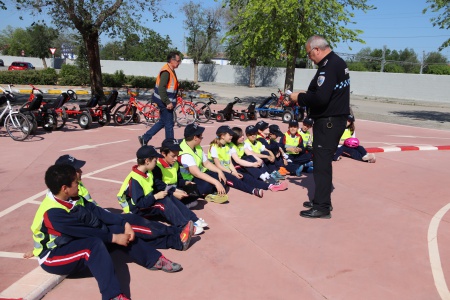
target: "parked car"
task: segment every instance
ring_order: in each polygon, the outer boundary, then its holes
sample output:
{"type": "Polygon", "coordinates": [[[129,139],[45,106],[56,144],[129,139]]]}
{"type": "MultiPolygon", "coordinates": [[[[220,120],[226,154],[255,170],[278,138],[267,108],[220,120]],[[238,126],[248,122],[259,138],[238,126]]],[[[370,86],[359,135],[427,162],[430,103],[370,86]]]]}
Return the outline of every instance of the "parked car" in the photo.
{"type": "Polygon", "coordinates": [[[1,58],[0,61],[0,66],[4,66],[4,62],[1,58]]]}
{"type": "Polygon", "coordinates": [[[35,68],[31,63],[27,62],[21,62],[15,61],[17,62],[13,62],[8,68],[8,70],[28,70],[35,69],[35,68]]]}

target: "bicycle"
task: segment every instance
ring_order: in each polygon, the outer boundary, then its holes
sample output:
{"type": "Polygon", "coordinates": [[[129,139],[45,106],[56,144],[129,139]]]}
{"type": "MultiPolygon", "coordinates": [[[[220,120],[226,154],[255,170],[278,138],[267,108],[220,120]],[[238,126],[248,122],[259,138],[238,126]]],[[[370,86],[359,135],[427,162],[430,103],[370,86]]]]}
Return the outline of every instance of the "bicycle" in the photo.
{"type": "Polygon", "coordinates": [[[196,109],[194,105],[192,105],[192,102],[184,100],[181,95],[181,90],[177,96],[177,100],[176,105],[174,111],[174,122],[176,122],[180,127],[185,126],[186,126],[193,123],[198,120],[198,117],[196,109]]]}
{"type": "Polygon", "coordinates": [[[23,114],[19,112],[13,110],[10,101],[15,101],[15,96],[11,90],[11,85],[8,84],[9,90],[5,90],[4,88],[0,86],[0,90],[4,93],[0,98],[0,107],[6,103],[6,107],[2,111],[0,114],[0,126],[4,125],[6,130],[8,134],[13,140],[18,141],[22,141],[26,139],[29,135],[31,131],[31,126],[29,121],[27,117],[23,114]]]}
{"type": "Polygon", "coordinates": [[[197,116],[197,121],[200,123],[207,123],[213,116],[210,106],[212,104],[217,104],[217,102],[214,98],[210,97],[208,102],[201,101],[193,102],[193,99],[197,97],[191,95],[188,97],[192,100],[190,101],[191,102],[187,101],[185,102],[188,103],[194,106],[197,116]]]}
{"type": "Polygon", "coordinates": [[[140,103],[142,102],[137,101],[138,92],[131,92],[127,87],[127,94],[131,96],[127,104],[123,104],[118,107],[115,111],[113,115],[113,119],[115,124],[120,126],[128,124],[132,121],[136,123],[140,123],[140,115],[143,115],[148,125],[150,121],[154,123],[160,118],[159,110],[156,104],[150,100],[145,104],[140,103]],[[139,113],[136,112],[139,111],[139,113]]]}

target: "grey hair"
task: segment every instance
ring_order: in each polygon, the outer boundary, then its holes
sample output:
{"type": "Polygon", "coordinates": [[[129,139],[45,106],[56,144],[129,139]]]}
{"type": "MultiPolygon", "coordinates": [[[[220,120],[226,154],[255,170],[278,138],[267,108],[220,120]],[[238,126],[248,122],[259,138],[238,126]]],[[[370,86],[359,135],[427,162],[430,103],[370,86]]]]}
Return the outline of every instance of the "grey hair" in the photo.
{"type": "Polygon", "coordinates": [[[330,47],[328,43],[323,37],[317,35],[313,35],[315,36],[312,36],[307,40],[306,45],[309,45],[311,49],[314,48],[318,48],[322,50],[329,48],[331,48],[330,47]]]}

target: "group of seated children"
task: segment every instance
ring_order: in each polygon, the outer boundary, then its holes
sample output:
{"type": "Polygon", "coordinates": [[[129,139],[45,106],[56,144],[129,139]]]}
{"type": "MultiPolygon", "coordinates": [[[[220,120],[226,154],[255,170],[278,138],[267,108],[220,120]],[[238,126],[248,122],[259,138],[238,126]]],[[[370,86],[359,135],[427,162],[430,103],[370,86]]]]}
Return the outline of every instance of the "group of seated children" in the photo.
{"type": "MultiPolygon", "coordinates": [[[[98,206],[81,180],[82,169],[86,162],[67,155],[60,156],[53,166],[49,167],[45,175],[45,182],[49,190],[38,210],[31,226],[34,242],[34,249],[23,256],[27,258],[36,256],[42,268],[52,274],[69,275],[88,267],[98,283],[103,299],[128,299],[121,290],[109,252],[118,247],[124,250],[139,264],[151,270],[162,270],[166,272],[176,272],[182,269],[181,265],[168,260],[157,249],[171,248],[183,251],[188,249],[192,236],[203,232],[209,225],[188,208],[198,205],[197,199],[202,198],[209,202],[222,203],[228,202],[227,190],[232,187],[262,199],[265,189],[275,192],[286,190],[288,186],[285,175],[299,175],[303,172],[311,173],[313,169],[312,156],[312,136],[309,131],[313,121],[306,117],[301,128],[296,120],[290,121],[286,132],[282,133],[278,125],[270,125],[264,121],[246,127],[245,133],[238,127],[220,126],[216,131],[216,136],[210,143],[207,151],[203,151],[201,144],[205,128],[195,124],[188,125],[184,131],[184,138],[180,143],[175,139],[163,140],[159,154],[153,146],[145,145],[138,149],[136,155],[137,161],[119,189],[117,197],[124,214],[115,214],[98,206]],[[158,222],[162,218],[168,225],[158,222]]],[[[348,156],[362,161],[375,162],[375,157],[354,141],[354,118],[350,115],[346,131],[342,137],[342,146],[336,151],[335,160],[339,160],[341,156],[348,156]]]]}

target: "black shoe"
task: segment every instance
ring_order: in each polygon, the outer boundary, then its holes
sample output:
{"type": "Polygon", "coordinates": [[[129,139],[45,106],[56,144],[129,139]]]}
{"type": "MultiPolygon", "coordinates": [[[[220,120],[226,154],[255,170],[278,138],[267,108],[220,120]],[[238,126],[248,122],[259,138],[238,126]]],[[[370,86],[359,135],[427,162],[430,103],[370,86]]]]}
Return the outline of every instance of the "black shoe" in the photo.
{"type": "Polygon", "coordinates": [[[312,209],[301,211],[300,214],[301,217],[310,218],[319,218],[330,219],[331,217],[331,216],[330,212],[324,212],[317,210],[310,208],[312,209]]]}
{"type": "Polygon", "coordinates": [[[144,146],[145,144],[142,136],[138,136],[138,139],[141,146],[144,146]]]}
{"type": "MultiPolygon", "coordinates": [[[[312,201],[307,201],[303,203],[303,207],[308,208],[313,208],[313,204],[312,201]]],[[[333,211],[333,207],[331,205],[330,207],[330,211],[333,211]]]]}

